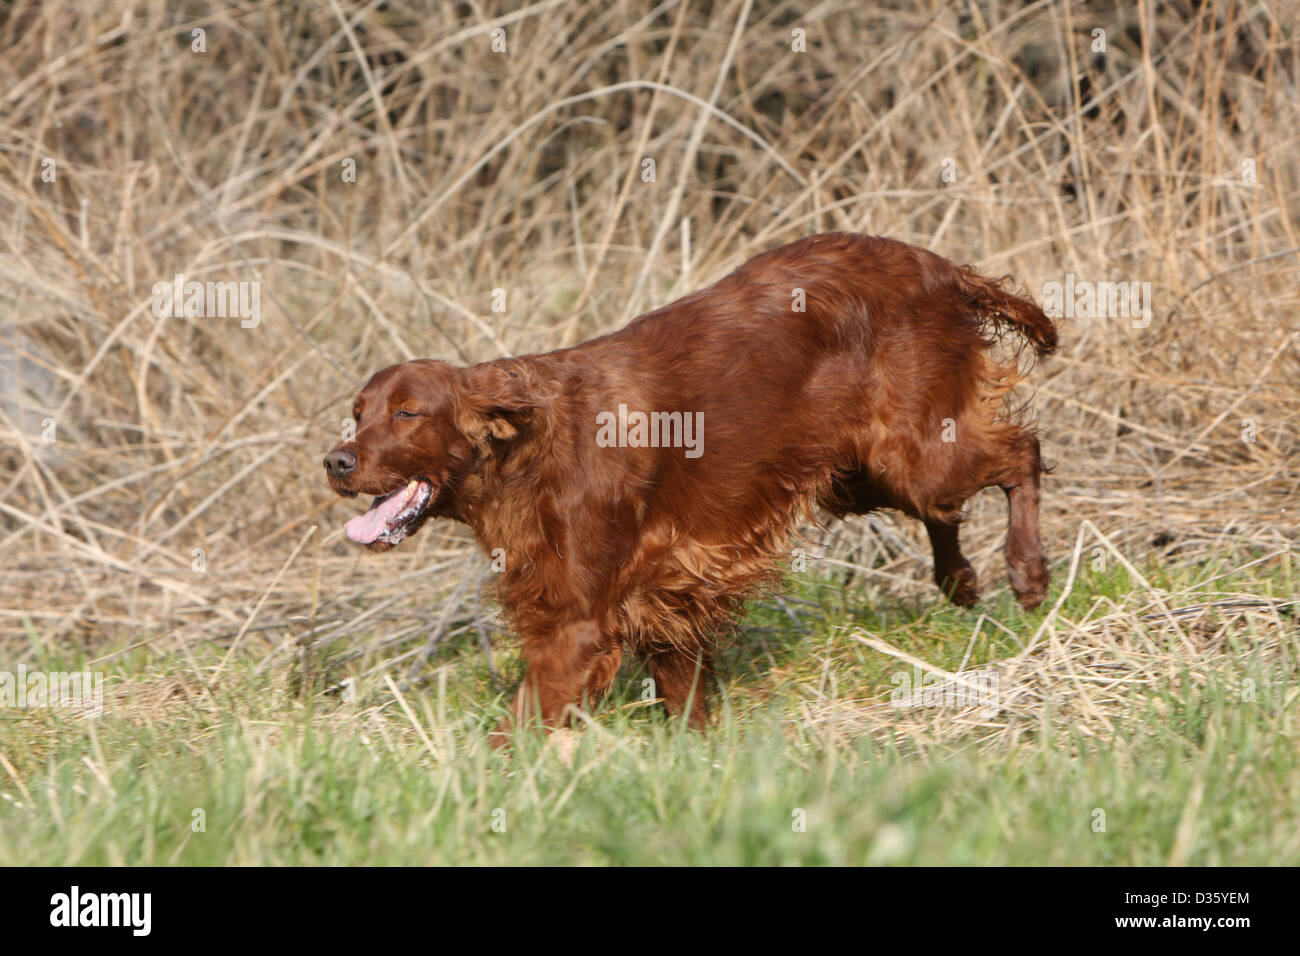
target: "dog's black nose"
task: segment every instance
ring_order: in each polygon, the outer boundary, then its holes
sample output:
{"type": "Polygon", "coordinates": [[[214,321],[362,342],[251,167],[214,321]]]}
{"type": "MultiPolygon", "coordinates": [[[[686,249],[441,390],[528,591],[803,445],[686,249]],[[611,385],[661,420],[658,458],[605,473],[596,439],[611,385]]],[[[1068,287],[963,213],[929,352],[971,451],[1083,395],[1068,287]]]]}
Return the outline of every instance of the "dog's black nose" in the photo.
{"type": "Polygon", "coordinates": [[[336,449],[327,454],[324,459],[324,466],[329,475],[336,478],[340,478],[347,475],[355,469],[357,464],[357,457],[351,452],[340,449],[336,449]]]}

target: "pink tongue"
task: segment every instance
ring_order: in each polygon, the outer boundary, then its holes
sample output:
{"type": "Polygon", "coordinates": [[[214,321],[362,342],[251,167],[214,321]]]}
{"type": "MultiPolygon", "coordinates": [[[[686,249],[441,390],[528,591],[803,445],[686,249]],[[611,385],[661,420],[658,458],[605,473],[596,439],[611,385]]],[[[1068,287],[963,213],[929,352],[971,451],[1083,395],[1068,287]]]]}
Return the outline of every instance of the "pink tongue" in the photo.
{"type": "Polygon", "coordinates": [[[416,489],[412,488],[395,494],[379,503],[364,514],[353,518],[345,523],[344,528],[347,538],[356,543],[367,544],[376,540],[387,530],[387,526],[407,505],[416,489]]]}

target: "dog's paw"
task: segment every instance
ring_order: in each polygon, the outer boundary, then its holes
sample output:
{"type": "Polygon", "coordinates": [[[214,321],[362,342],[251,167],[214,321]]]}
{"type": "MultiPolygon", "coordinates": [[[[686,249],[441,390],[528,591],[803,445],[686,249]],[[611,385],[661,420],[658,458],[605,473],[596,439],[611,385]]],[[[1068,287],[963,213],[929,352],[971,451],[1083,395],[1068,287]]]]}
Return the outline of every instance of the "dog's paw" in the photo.
{"type": "Polygon", "coordinates": [[[1025,610],[1030,610],[1041,604],[1046,595],[1050,581],[1050,572],[1044,558],[1038,557],[1008,564],[1009,577],[1018,602],[1025,610]]]}
{"type": "Polygon", "coordinates": [[[566,728],[557,728],[549,733],[545,747],[545,752],[558,758],[561,764],[566,767],[571,767],[580,741],[579,732],[575,730],[566,728]]]}
{"type": "Polygon", "coordinates": [[[943,577],[937,582],[941,590],[953,604],[965,608],[970,608],[976,605],[979,599],[979,593],[976,575],[972,567],[967,566],[943,577]]]}

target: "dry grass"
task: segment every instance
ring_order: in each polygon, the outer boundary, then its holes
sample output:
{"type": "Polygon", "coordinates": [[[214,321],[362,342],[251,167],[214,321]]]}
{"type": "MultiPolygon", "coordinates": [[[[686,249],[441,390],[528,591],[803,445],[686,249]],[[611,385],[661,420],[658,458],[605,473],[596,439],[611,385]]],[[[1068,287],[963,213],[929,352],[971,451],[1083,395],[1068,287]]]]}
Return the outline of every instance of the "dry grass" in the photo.
{"type": "MultiPolygon", "coordinates": [[[[851,638],[912,668],[903,692],[892,691],[888,700],[826,699],[811,702],[805,713],[807,726],[841,739],[872,732],[923,747],[940,739],[966,739],[981,747],[1014,748],[1022,737],[1046,733],[1114,741],[1118,725],[1134,717],[1163,693],[1177,695],[1191,685],[1239,703],[1254,703],[1269,685],[1281,694],[1289,711],[1300,695],[1294,684],[1297,601],[1262,595],[1241,580],[1252,569],[1281,559],[1285,562],[1284,583],[1295,594],[1289,553],[1272,553],[1226,573],[1174,588],[1153,587],[1138,569],[1123,563],[1139,586],[1116,599],[1103,591],[1087,595],[1079,614],[1066,615],[1062,610],[1073,593],[1079,567],[1094,541],[1114,549],[1086,519],[1076,540],[1067,581],[1049,612],[1014,656],[951,672],[922,660],[870,634],[852,633],[851,638]],[[1230,674],[1230,686],[1216,686],[1230,674]]],[[[970,642],[988,622],[983,616],[976,624],[970,642]]]]}
{"type": "MultiPolygon", "coordinates": [[[[818,4],[541,2],[470,7],[442,3],[208,4],[17,2],[0,28],[0,647],[17,660],[44,647],[82,647],[91,658],[139,644],[166,655],[209,641],[266,669],[291,666],[303,644],[363,656],[366,669],[419,676],[437,641],[477,630],[484,644],[504,637],[483,589],[488,577],[463,529],[439,523],[382,560],[357,555],[338,534],[353,506],[330,495],[319,470],[358,383],[377,367],[420,354],[462,361],[548,349],[618,326],[636,313],[714,279],[756,252],[819,230],[848,229],[897,237],[1024,282],[1034,294],[1065,278],[1151,282],[1154,314],[1145,328],[1119,318],[1064,319],[1063,350],[1032,377],[1048,462],[1043,525],[1053,555],[1101,546],[1130,562],[1200,563],[1223,553],[1285,556],[1296,537],[1300,154],[1297,3],[818,4]],[[262,321],[153,316],[151,287],[174,276],[262,283],[262,321]],[[792,29],[807,30],[807,53],[791,53],[792,29]],[[1106,53],[1090,53],[1093,29],[1106,29],[1106,53]],[[205,29],[207,52],[191,52],[191,29],[205,29]],[[642,157],[656,160],[656,182],[642,182],[642,157]],[[491,51],[495,27],[504,28],[509,52],[491,51]],[[507,311],[492,311],[494,288],[507,290],[507,311]],[[357,182],[341,181],[344,160],[356,160],[357,182]]],[[[1122,657],[1125,681],[1151,680],[1218,647],[1194,642],[1177,596],[1139,587],[1134,602],[1069,621],[1052,615],[1002,678],[1033,709],[1045,680],[1058,696],[1091,680],[1074,717],[1103,727],[1108,668],[1122,657]],[[1160,614],[1190,658],[1127,644],[1135,615],[1160,614]]],[[[931,595],[921,538],[902,522],[872,520],[839,534],[830,553],[897,595],[931,595]]],[[[974,503],[966,536],[984,581],[1000,580],[1001,499],[991,495],[974,503]]],[[[1265,644],[1283,623],[1274,600],[1234,612],[1259,618],[1265,644]]],[[[808,719],[871,722],[871,707],[808,719]]]]}

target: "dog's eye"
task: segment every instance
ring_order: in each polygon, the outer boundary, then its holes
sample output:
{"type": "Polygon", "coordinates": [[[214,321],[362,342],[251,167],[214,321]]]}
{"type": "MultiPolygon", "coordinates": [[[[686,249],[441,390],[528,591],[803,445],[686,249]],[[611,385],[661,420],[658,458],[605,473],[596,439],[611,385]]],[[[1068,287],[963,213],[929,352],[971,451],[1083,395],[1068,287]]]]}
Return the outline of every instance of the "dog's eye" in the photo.
{"type": "Polygon", "coordinates": [[[393,417],[397,419],[409,419],[418,417],[418,413],[406,410],[399,410],[395,412],[393,417]]]}

